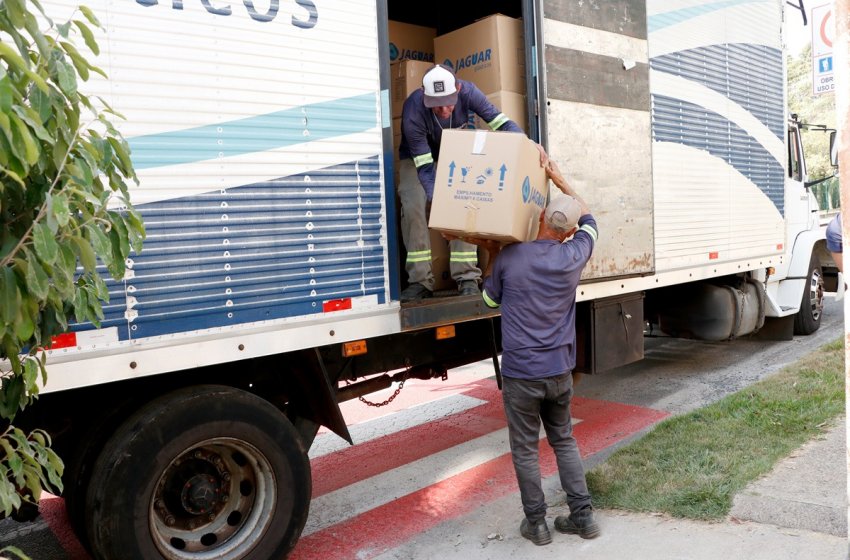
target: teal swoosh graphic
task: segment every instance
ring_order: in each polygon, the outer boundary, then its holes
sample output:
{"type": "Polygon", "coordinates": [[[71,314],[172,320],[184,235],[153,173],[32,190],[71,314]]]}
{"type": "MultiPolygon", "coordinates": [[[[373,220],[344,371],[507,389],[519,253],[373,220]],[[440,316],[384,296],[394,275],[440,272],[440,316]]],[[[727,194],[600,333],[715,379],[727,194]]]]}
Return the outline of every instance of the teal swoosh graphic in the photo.
{"type": "Polygon", "coordinates": [[[672,11],[654,15],[648,18],[648,29],[650,33],[708,13],[739,5],[753,3],[764,3],[766,0],[722,0],[724,1],[715,2],[672,11]]]}
{"type": "Polygon", "coordinates": [[[181,130],[135,137],[128,139],[133,163],[137,170],[204,161],[258,152],[365,131],[377,126],[377,92],[307,105],[268,114],[181,130]]]}

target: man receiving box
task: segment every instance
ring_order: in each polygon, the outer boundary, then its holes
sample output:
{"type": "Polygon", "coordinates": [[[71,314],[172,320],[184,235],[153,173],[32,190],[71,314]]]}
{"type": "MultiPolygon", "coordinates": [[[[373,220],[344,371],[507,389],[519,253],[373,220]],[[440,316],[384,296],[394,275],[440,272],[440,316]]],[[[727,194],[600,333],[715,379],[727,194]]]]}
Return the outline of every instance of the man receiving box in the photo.
{"type": "MultiPolygon", "coordinates": [[[[424,75],[422,88],[415,91],[406,99],[402,112],[402,140],[399,148],[400,176],[398,191],[402,209],[401,221],[402,235],[407,252],[406,268],[409,284],[401,295],[401,301],[414,301],[431,296],[435,285],[431,265],[431,252],[428,222],[436,172],[436,162],[444,129],[467,128],[470,111],[480,116],[492,130],[523,132],[514,122],[510,120],[488,101],[484,94],[473,83],[457,79],[451,71],[437,64],[424,75]]],[[[450,271],[461,295],[478,295],[481,272],[477,265],[476,246],[454,239],[450,244],[450,271]]]]}
{"type": "Polygon", "coordinates": [[[541,214],[538,236],[534,241],[509,245],[502,249],[500,244],[492,241],[478,242],[489,250],[490,256],[482,297],[489,307],[501,307],[503,399],[508,422],[510,445],[525,516],[520,527],[521,535],[538,545],[549,544],[551,537],[545,518],[546,511],[539,464],[539,428],[542,421],[549,442],[555,453],[561,484],[566,494],[571,514],[555,518],[555,528],[561,532],[577,534],[584,538],[595,538],[601,532],[594,518],[583,466],[572,430],[570,408],[573,386],[571,372],[576,362],[576,341],[575,322],[576,292],[582,271],[589,259],[598,236],[596,223],[587,206],[569,186],[554,163],[549,161],[546,173],[566,196],[551,199],[541,214]]]}

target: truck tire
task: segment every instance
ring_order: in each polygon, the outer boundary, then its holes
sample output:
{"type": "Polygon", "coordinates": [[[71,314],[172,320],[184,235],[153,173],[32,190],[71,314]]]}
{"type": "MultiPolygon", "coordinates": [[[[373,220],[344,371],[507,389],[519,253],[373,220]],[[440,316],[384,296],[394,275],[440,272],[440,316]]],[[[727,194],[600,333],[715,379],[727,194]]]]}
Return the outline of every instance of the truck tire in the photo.
{"type": "Polygon", "coordinates": [[[817,331],[820,325],[824,302],[824,281],[821,267],[817,256],[813,254],[810,263],[806,286],[803,293],[800,308],[794,319],[794,334],[801,335],[809,335],[817,331]]]}
{"type": "Polygon", "coordinates": [[[304,445],[287,417],[270,403],[250,393],[228,387],[207,385],[184,388],[151,401],[120,425],[96,459],[87,495],[87,535],[93,556],[99,560],[187,560],[200,557],[224,560],[285,558],[297,542],[307,518],[311,489],[310,467],[304,445]]]}

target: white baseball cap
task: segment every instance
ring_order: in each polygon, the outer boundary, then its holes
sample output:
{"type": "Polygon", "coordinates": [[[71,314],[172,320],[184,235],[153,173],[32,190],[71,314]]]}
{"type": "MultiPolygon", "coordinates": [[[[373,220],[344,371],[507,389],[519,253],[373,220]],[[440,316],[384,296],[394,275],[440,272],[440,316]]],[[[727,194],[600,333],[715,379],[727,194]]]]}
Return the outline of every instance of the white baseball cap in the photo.
{"type": "Polygon", "coordinates": [[[424,105],[429,108],[454,105],[457,103],[458,93],[455,75],[448,69],[440,65],[436,65],[423,76],[424,105]]]}
{"type": "Polygon", "coordinates": [[[551,225],[563,231],[568,231],[577,226],[579,220],[581,216],[581,204],[572,196],[567,195],[563,196],[552,196],[545,210],[545,220],[551,225]]]}

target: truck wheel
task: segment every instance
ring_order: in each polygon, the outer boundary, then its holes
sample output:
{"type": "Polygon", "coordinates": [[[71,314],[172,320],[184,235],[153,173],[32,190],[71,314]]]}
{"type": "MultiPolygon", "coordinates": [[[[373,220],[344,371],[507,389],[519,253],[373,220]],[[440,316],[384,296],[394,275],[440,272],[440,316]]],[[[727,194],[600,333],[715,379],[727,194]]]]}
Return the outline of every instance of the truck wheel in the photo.
{"type": "Polygon", "coordinates": [[[251,393],[227,387],[210,385],[185,388],[151,401],[121,425],[107,443],[95,463],[87,496],[87,534],[94,558],[101,560],[187,560],[200,558],[265,560],[285,557],[294,546],[306,521],[311,493],[311,479],[306,450],[290,421],[276,407],[251,393]]]}
{"type": "Polygon", "coordinates": [[[805,289],[802,298],[799,312],[795,315],[794,328],[794,333],[798,335],[810,335],[819,329],[824,302],[824,281],[821,267],[817,255],[812,255],[805,289]]]}

